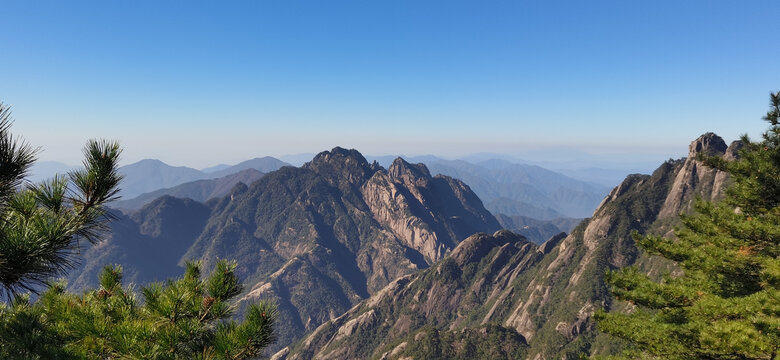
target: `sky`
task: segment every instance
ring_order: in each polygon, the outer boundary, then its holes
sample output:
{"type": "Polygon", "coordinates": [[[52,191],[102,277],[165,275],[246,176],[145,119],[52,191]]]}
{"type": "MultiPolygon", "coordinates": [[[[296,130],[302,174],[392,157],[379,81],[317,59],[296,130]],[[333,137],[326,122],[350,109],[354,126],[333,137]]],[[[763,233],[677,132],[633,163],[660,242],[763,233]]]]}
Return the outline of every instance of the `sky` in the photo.
{"type": "Polygon", "coordinates": [[[254,157],[317,152],[337,146],[355,148],[366,154],[436,155],[454,158],[472,153],[539,154],[560,149],[597,154],[649,154],[663,158],[686,155],[689,142],[709,130],[731,141],[746,133],[756,138],[766,127],[760,119],[768,108],[768,92],[780,90],[778,1],[403,1],[21,1],[1,1],[3,17],[0,21],[0,101],[12,106],[15,122],[12,131],[42,149],[39,159],[79,164],[83,144],[90,138],[118,139],[124,148],[123,163],[154,157],[170,164],[200,168],[222,163],[234,163],[254,157]]]}

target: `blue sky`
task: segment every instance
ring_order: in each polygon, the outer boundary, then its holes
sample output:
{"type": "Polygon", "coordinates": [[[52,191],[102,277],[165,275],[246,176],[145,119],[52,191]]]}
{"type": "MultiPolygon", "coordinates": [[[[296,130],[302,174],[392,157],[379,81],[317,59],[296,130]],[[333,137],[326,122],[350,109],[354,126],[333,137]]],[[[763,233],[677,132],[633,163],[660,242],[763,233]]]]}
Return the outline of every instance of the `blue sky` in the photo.
{"type": "Polygon", "coordinates": [[[685,154],[689,141],[710,130],[731,141],[744,132],[756,136],[766,127],[759,117],[767,110],[768,92],[780,90],[777,1],[618,1],[210,1],[92,1],[2,1],[3,16],[0,22],[0,101],[13,106],[16,132],[43,149],[40,159],[79,163],[81,147],[88,138],[117,138],[125,146],[125,163],[154,157],[172,164],[199,167],[239,161],[257,156],[315,152],[338,146],[352,147],[369,154],[434,154],[453,157],[475,152],[518,153],[529,150],[570,148],[600,154],[642,152],[665,157],[685,154]]]}

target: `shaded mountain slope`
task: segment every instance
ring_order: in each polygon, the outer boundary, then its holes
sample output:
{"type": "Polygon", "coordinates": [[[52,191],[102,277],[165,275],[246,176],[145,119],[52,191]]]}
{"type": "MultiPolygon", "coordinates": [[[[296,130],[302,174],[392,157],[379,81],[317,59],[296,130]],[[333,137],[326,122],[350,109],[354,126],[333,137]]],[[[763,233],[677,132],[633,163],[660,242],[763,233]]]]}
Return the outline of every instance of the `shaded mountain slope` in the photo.
{"type": "Polygon", "coordinates": [[[591,218],[582,222],[567,236],[554,237],[539,247],[505,231],[492,236],[477,235],[461,243],[458,248],[429,269],[399,279],[351,309],[345,314],[324,324],[296,344],[277,353],[274,358],[302,359],[306,358],[339,359],[375,358],[396,359],[407,355],[403,344],[418,329],[428,324],[444,332],[461,332],[492,324],[514,330],[528,345],[524,351],[530,359],[577,358],[581,354],[614,352],[615,342],[597,334],[591,316],[597,308],[620,309],[621,304],[613,304],[604,280],[606,270],[634,264],[654,276],[673,267],[661,260],[640,254],[630,235],[631,231],[667,233],[677,221],[676,214],[689,210],[694,198],[713,199],[719,197],[728,180],[724,174],[704,167],[694,159],[699,152],[728,157],[734,157],[738,142],[727,148],[722,140],[713,134],[705,134],[691,144],[689,158],[664,163],[651,175],[631,175],[605,198],[591,218]]]}
{"type": "Polygon", "coordinates": [[[116,211],[112,213],[118,218],[110,223],[111,230],[106,240],[93,245],[82,243],[82,262],[79,267],[70,271],[68,278],[69,289],[76,291],[96,286],[98,274],[104,265],[117,264],[123,266],[125,281],[140,284],[181,276],[181,268],[177,266],[179,260],[200,233],[207,221],[210,211],[206,206],[196,201],[165,196],[157,199],[130,216],[125,215],[116,211]]]}

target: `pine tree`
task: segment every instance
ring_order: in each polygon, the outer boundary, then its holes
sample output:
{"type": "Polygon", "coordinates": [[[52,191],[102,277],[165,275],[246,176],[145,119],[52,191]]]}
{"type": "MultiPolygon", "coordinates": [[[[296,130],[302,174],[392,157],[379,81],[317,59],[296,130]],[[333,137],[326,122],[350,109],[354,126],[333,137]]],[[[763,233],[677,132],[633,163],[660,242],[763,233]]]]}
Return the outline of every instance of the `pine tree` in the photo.
{"type": "Polygon", "coordinates": [[[0,294],[11,295],[23,291],[37,292],[49,278],[60,274],[74,265],[77,260],[79,241],[84,240],[92,242],[99,240],[108,219],[108,214],[104,204],[116,198],[121,177],[118,173],[117,164],[121,151],[117,142],[90,140],[84,148],[84,169],[69,173],[67,177],[58,176],[51,180],[35,185],[24,180],[36,159],[37,149],[10,134],[11,118],[10,108],[0,103],[0,294]]]}
{"type": "Polygon", "coordinates": [[[753,142],[745,134],[741,140],[743,146],[736,161],[727,161],[721,158],[700,158],[705,164],[729,173],[732,183],[723,200],[715,203],[697,201],[692,215],[681,215],[682,224],[673,237],[643,236],[634,235],[637,245],[649,253],[675,261],[683,273],[678,276],[666,275],[661,282],[655,282],[634,267],[608,273],[607,280],[616,299],[629,302],[635,307],[629,314],[600,312],[595,315],[601,331],[629,341],[634,347],[624,357],[660,359],[780,359],[780,127],[777,122],[780,111],[780,92],[771,94],[770,110],[764,118],[771,125],[761,141],[753,142]]]}

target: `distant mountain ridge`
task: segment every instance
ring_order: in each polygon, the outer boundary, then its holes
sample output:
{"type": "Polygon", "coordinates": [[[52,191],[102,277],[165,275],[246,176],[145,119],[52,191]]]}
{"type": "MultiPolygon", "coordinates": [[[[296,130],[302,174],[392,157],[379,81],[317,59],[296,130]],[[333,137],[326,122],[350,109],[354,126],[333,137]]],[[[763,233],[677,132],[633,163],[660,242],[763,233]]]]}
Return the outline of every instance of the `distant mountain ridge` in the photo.
{"type": "Polygon", "coordinates": [[[225,196],[231,191],[233,187],[239,183],[250,184],[266,174],[252,168],[249,168],[220,178],[199,180],[185,183],[169,188],[161,189],[142,194],[132,199],[126,199],[119,200],[111,204],[111,207],[127,211],[137,210],[158,198],[164,196],[173,196],[179,198],[188,198],[203,203],[212,198],[225,196]]]}
{"type": "Polygon", "coordinates": [[[514,164],[498,160],[493,160],[475,164],[460,160],[440,161],[427,164],[433,173],[438,173],[458,178],[469,184],[480,197],[488,209],[495,214],[501,213],[511,216],[524,216],[544,220],[562,217],[582,218],[590,216],[597,206],[608,192],[608,188],[597,184],[583,182],[534,165],[514,164]]]}
{"type": "Polygon", "coordinates": [[[28,176],[27,180],[33,183],[37,183],[51,178],[56,174],[66,174],[70,171],[74,170],[77,167],[54,161],[36,161],[33,165],[30,171],[30,176],[28,176]]]}
{"type": "Polygon", "coordinates": [[[282,167],[291,165],[280,160],[269,157],[263,157],[250,160],[212,172],[207,173],[199,170],[183,166],[175,167],[155,159],[147,159],[131,164],[120,167],[119,172],[124,176],[120,194],[123,199],[132,199],[140,195],[161,189],[170,188],[181,184],[198,180],[219,178],[234,174],[247,169],[254,169],[264,173],[270,172],[282,167]]]}

